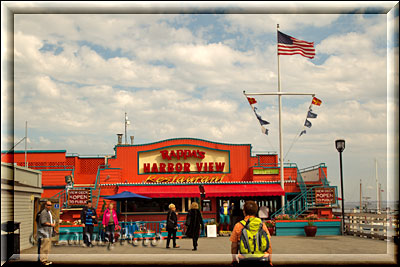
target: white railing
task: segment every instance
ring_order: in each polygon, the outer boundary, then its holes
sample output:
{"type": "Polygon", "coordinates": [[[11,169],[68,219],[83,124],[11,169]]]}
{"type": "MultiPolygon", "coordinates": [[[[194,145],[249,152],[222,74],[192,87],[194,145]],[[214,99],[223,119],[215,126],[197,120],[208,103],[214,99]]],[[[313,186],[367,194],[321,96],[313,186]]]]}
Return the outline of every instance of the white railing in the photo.
{"type": "Polygon", "coordinates": [[[368,238],[384,240],[392,241],[399,236],[399,227],[398,216],[391,214],[383,214],[361,213],[345,213],[345,226],[346,234],[351,235],[368,238]]]}

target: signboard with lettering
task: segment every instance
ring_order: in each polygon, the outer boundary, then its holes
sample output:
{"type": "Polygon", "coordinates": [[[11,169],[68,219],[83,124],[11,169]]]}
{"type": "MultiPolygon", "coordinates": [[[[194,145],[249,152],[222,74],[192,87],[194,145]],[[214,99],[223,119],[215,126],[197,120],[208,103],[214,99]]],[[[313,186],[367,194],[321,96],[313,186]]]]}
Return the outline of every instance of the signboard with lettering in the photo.
{"type": "Polygon", "coordinates": [[[253,174],[257,175],[258,174],[279,174],[279,169],[275,168],[269,168],[265,169],[253,169],[253,174]]]}
{"type": "Polygon", "coordinates": [[[315,188],[315,203],[318,204],[332,204],[336,203],[335,189],[333,188],[315,188]]]}
{"type": "Polygon", "coordinates": [[[149,175],[144,181],[144,183],[213,183],[222,182],[225,177],[225,175],[215,175],[209,176],[201,175],[187,176],[171,175],[167,176],[153,175],[149,175]]]}
{"type": "Polygon", "coordinates": [[[155,174],[176,173],[180,174],[209,173],[230,173],[230,158],[229,151],[197,146],[182,145],[182,146],[163,147],[155,150],[138,152],[138,174],[155,174]]]}
{"type": "Polygon", "coordinates": [[[86,205],[86,201],[90,200],[90,190],[86,189],[72,189],[68,190],[68,205],[71,206],[84,206],[86,205]]]}

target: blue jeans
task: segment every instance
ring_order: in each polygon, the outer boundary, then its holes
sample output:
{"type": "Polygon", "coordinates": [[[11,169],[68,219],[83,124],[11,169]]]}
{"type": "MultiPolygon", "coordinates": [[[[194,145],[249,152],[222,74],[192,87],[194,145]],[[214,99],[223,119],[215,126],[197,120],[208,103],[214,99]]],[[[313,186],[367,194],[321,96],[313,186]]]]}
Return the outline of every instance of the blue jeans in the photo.
{"type": "Polygon", "coordinates": [[[229,224],[230,224],[230,216],[228,215],[220,214],[220,223],[222,224],[226,224],[224,223],[229,224]]]}

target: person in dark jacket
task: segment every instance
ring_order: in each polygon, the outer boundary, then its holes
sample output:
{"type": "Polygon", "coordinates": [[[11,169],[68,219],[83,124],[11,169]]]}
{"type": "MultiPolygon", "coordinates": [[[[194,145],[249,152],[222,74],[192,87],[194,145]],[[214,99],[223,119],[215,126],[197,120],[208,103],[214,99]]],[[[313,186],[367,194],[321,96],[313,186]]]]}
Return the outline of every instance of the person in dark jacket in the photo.
{"type": "Polygon", "coordinates": [[[169,210],[167,216],[167,224],[166,229],[168,232],[168,234],[166,248],[171,248],[169,247],[171,236],[173,237],[173,246],[174,248],[178,248],[181,246],[177,245],[176,244],[176,234],[178,226],[177,225],[177,220],[176,207],[174,204],[170,204],[169,206],[169,210]]]}
{"type": "Polygon", "coordinates": [[[199,206],[198,203],[194,202],[191,205],[190,210],[188,213],[185,224],[187,228],[186,235],[187,236],[192,238],[193,240],[193,249],[191,250],[196,251],[197,249],[198,244],[197,242],[200,235],[200,225],[202,230],[203,228],[204,230],[204,224],[202,216],[199,210],[199,206]]]}
{"type": "Polygon", "coordinates": [[[96,220],[97,216],[95,209],[92,207],[92,203],[91,201],[87,201],[86,206],[82,209],[81,214],[81,221],[83,228],[83,240],[84,244],[83,245],[87,247],[93,247],[92,242],[91,244],[93,234],[94,226],[97,222],[96,220]]]}

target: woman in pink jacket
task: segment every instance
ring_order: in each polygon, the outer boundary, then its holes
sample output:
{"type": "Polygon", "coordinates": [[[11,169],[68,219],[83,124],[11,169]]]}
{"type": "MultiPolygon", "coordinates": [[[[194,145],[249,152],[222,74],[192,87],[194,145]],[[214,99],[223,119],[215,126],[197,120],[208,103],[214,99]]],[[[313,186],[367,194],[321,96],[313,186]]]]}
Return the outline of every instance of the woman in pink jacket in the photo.
{"type": "Polygon", "coordinates": [[[108,207],[104,212],[102,224],[106,231],[106,237],[108,234],[110,244],[110,248],[113,248],[114,246],[114,234],[115,228],[118,224],[119,225],[116,211],[113,209],[113,205],[111,202],[108,207]]]}

